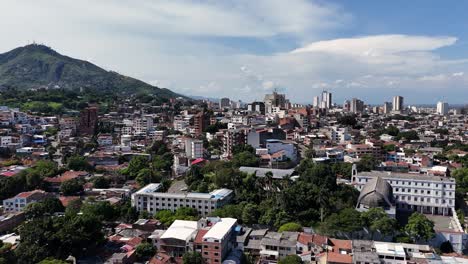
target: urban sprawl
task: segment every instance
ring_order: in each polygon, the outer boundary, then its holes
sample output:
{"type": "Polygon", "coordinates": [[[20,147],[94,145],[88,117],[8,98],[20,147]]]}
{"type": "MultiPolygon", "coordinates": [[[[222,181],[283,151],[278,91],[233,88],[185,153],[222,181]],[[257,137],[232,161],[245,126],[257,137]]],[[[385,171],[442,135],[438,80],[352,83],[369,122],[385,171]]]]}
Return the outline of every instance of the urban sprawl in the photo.
{"type": "Polygon", "coordinates": [[[60,259],[69,263],[152,263],[216,264],[267,263],[291,264],[296,263],[468,263],[467,205],[468,177],[468,107],[439,102],[433,106],[413,106],[405,104],[404,97],[396,96],[381,105],[370,105],[355,97],[340,104],[334,102],[331,92],[324,91],[308,105],[290,103],[285,94],[275,92],[265,95],[264,100],[247,103],[222,98],[218,101],[172,98],[159,105],[144,102],[133,96],[103,107],[97,104],[89,104],[80,111],[66,111],[57,115],[28,111],[6,106],[0,106],[0,194],[2,202],[0,221],[0,263],[48,263],[60,259]]]}

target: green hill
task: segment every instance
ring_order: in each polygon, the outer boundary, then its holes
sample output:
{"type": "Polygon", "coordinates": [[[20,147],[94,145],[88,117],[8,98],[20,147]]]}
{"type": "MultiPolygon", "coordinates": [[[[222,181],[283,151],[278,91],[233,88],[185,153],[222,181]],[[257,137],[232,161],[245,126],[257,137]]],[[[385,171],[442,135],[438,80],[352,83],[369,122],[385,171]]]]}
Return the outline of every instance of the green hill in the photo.
{"type": "Polygon", "coordinates": [[[26,46],[17,48],[6,53],[0,54],[0,88],[8,88],[18,90],[26,90],[44,88],[52,89],[57,88],[61,88],[67,90],[72,90],[89,89],[101,93],[115,92],[121,94],[134,94],[143,93],[151,95],[160,99],[166,99],[181,96],[167,89],[159,88],[133,78],[122,75],[112,71],[107,71],[89,62],[65,56],[44,45],[32,44],[26,46]]]}

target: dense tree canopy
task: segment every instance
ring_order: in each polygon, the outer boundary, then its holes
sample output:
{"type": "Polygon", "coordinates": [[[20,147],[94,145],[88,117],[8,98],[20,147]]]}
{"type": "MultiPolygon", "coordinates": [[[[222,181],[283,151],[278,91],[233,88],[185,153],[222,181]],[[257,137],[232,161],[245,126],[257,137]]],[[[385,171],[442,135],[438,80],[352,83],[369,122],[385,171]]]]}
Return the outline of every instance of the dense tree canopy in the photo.
{"type": "Polygon", "coordinates": [[[278,230],[278,232],[291,231],[299,232],[303,230],[302,226],[300,224],[292,222],[288,222],[290,223],[283,224],[278,230]]]}
{"type": "Polygon", "coordinates": [[[280,264],[302,264],[303,262],[301,258],[297,255],[289,255],[285,257],[278,262],[280,264]]]}
{"type": "Polygon", "coordinates": [[[422,240],[427,241],[432,238],[435,234],[434,227],[434,223],[421,213],[415,212],[409,217],[408,222],[405,228],[406,233],[416,242],[422,240]]]}
{"type": "Polygon", "coordinates": [[[198,252],[194,251],[187,251],[183,256],[182,261],[183,259],[183,264],[203,264],[204,262],[202,255],[198,252]]]}
{"type": "Polygon", "coordinates": [[[150,243],[145,242],[140,244],[136,247],[136,254],[137,258],[141,261],[143,261],[147,260],[152,257],[156,254],[156,248],[150,243]]]}

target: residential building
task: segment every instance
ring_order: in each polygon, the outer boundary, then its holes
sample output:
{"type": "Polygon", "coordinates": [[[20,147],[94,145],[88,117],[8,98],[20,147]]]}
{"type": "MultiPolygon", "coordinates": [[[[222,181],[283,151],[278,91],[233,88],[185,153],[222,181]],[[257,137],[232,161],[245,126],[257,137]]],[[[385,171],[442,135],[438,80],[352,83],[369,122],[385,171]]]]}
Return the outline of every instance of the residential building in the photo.
{"type": "Polygon", "coordinates": [[[98,117],[97,114],[97,107],[87,107],[81,111],[80,116],[79,128],[78,129],[80,134],[83,135],[93,135],[97,126],[98,117]]]}
{"type": "Polygon", "coordinates": [[[296,254],[296,248],[297,244],[298,232],[284,232],[280,233],[276,232],[268,232],[261,240],[260,244],[261,248],[260,253],[260,263],[276,263],[280,260],[287,256],[296,254]]]}
{"type": "Polygon", "coordinates": [[[357,172],[354,164],[352,175],[352,183],[359,192],[363,190],[365,185],[376,177],[380,177],[388,182],[391,186],[396,205],[396,210],[417,211],[423,213],[447,215],[452,215],[455,208],[455,179],[451,178],[418,174],[385,172],[381,171],[357,172]]]}
{"type": "Polygon", "coordinates": [[[403,104],[404,98],[401,96],[394,96],[393,99],[393,108],[392,110],[397,112],[399,111],[403,111],[404,107],[403,109],[403,104]]]}
{"type": "Polygon", "coordinates": [[[354,97],[351,101],[350,110],[350,112],[356,113],[360,113],[364,111],[364,102],[362,100],[355,98],[354,97]]]}
{"type": "Polygon", "coordinates": [[[383,112],[384,114],[388,114],[390,113],[392,109],[391,106],[391,102],[384,102],[383,107],[383,112]]]}
{"type": "Polygon", "coordinates": [[[37,202],[42,200],[49,196],[50,195],[46,192],[41,190],[33,190],[35,191],[24,192],[20,193],[15,196],[14,197],[3,200],[3,205],[4,211],[9,213],[14,212],[18,212],[23,211],[25,207],[29,204],[37,202]]]}
{"type": "Polygon", "coordinates": [[[219,102],[219,108],[223,109],[225,108],[229,108],[231,106],[231,102],[229,98],[221,98],[219,102]]]}
{"type": "Polygon", "coordinates": [[[203,157],[204,150],[203,145],[203,141],[201,140],[189,138],[187,138],[185,142],[185,150],[187,158],[192,159],[204,158],[203,157]]]}
{"type": "Polygon", "coordinates": [[[224,259],[228,256],[229,252],[234,248],[235,240],[235,229],[237,225],[237,219],[231,218],[220,218],[215,224],[208,228],[199,230],[197,237],[194,244],[196,250],[201,253],[205,264],[215,264],[222,263],[224,259]]]}
{"type": "Polygon", "coordinates": [[[438,114],[441,115],[447,115],[448,113],[448,107],[449,109],[448,103],[439,101],[437,104],[437,109],[436,109],[438,114]]]}
{"type": "Polygon", "coordinates": [[[132,195],[132,205],[139,211],[146,211],[153,214],[160,210],[168,210],[175,211],[181,207],[188,207],[196,209],[200,215],[205,216],[209,215],[216,209],[221,207],[230,202],[234,195],[233,191],[229,189],[217,189],[209,193],[195,193],[191,192],[169,193],[159,192],[161,185],[158,183],[152,183],[141,189],[132,195]]]}
{"type": "Polygon", "coordinates": [[[247,140],[245,130],[241,129],[228,129],[224,131],[223,142],[223,156],[228,158],[232,157],[233,153],[233,150],[234,146],[246,144],[247,140]]]}
{"type": "Polygon", "coordinates": [[[248,103],[247,109],[248,111],[255,112],[259,113],[263,115],[265,114],[265,103],[263,102],[253,102],[249,104],[248,103]]]}
{"type": "Polygon", "coordinates": [[[167,230],[163,233],[159,239],[158,244],[158,251],[169,255],[173,257],[182,257],[187,251],[191,251],[191,248],[193,248],[193,240],[194,242],[200,224],[196,221],[175,220],[167,230]]]}

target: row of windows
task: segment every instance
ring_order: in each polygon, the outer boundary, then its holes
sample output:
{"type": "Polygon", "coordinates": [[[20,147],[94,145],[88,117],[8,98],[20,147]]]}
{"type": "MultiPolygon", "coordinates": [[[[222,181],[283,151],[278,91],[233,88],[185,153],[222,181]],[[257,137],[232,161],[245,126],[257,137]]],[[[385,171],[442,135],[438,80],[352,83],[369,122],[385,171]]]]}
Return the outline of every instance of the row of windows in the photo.
{"type": "MultiPolygon", "coordinates": [[[[431,190],[418,189],[402,188],[395,188],[395,192],[404,192],[411,193],[411,190],[413,190],[413,193],[418,194],[431,194],[431,190]]],[[[450,196],[454,193],[450,192],[445,192],[443,191],[441,192],[443,196],[447,195],[450,196]]],[[[435,195],[439,195],[439,191],[435,191],[435,195]]]]}
{"type": "MultiPolygon", "coordinates": [[[[193,203],[207,203],[210,201],[206,200],[203,201],[199,200],[194,200],[186,199],[185,198],[185,202],[189,203],[191,201],[193,203]]],[[[176,202],[178,201],[183,202],[184,200],[184,199],[171,198],[167,198],[167,200],[168,201],[172,201],[172,199],[176,202]]],[[[161,198],[161,199],[158,197],[154,197],[155,200],[160,200],[165,201],[166,199],[166,198],[161,198]]],[[[140,197],[138,198],[143,200],[144,201],[148,201],[147,197],[140,197]]],[[[153,198],[152,196],[149,200],[153,200],[153,198]]]]}
{"type": "MultiPolygon", "coordinates": [[[[392,181],[394,180],[390,180],[389,182],[392,186],[394,184],[399,185],[418,186],[425,187],[423,186],[430,187],[431,187],[432,182],[419,182],[398,180],[392,181]]],[[[441,184],[440,183],[441,187],[448,188],[454,188],[454,184],[441,184]]],[[[367,182],[371,179],[369,178],[359,178],[358,182],[367,182]]],[[[437,182],[435,185],[436,188],[440,186],[439,185],[437,182]]]]}
{"type": "MultiPolygon", "coordinates": [[[[182,204],[181,205],[173,204],[167,204],[167,205],[164,203],[155,203],[155,206],[160,207],[158,206],[165,207],[172,207],[177,208],[178,206],[185,207],[189,207],[182,204]]],[[[143,203],[139,202],[138,203],[139,206],[143,205],[143,207],[147,207],[147,203],[143,203]]],[[[207,209],[211,208],[212,210],[216,208],[213,206],[204,206],[205,209],[207,209]]],[[[204,207],[200,205],[199,204],[198,208],[201,209],[204,207]]],[[[198,207],[194,205],[190,206],[193,208],[197,208],[198,207]]],[[[152,202],[151,202],[149,204],[152,208],[153,204],[152,202]]]]}
{"type": "MultiPolygon", "coordinates": [[[[418,201],[425,202],[423,201],[430,202],[431,202],[431,198],[419,197],[413,197],[412,201],[418,201]]],[[[399,196],[398,195],[394,197],[397,199],[399,199],[403,201],[411,201],[411,196],[405,197],[407,196],[403,196],[405,195],[399,196]]],[[[445,204],[446,202],[446,200],[445,199],[441,199],[441,204],[445,204]]],[[[453,200],[449,200],[448,202],[449,204],[453,204],[453,200]]],[[[439,199],[435,199],[435,203],[439,203],[439,199]]]]}

